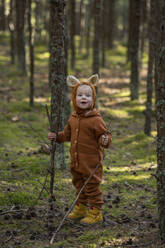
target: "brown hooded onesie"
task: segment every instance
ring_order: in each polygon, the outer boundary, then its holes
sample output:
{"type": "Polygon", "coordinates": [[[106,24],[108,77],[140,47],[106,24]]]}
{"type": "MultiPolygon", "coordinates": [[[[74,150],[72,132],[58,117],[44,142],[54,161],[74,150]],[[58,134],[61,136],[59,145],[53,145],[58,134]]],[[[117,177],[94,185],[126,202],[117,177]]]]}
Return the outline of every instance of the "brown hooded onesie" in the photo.
{"type": "Polygon", "coordinates": [[[95,109],[96,101],[96,94],[95,87],[91,83],[87,82],[82,82],[75,85],[72,92],[72,98],[73,106],[75,110],[70,117],[67,124],[64,129],[64,131],[58,133],[57,143],[61,143],[67,141],[71,141],[71,147],[70,151],[71,157],[71,164],[70,169],[73,177],[72,181],[75,187],[78,194],[84,183],[97,165],[99,162],[101,165],[90,180],[81,194],[78,200],[80,202],[83,204],[88,204],[96,207],[100,209],[103,203],[102,194],[100,189],[100,185],[102,178],[102,172],[103,170],[101,162],[103,158],[103,147],[101,144],[101,135],[108,133],[109,141],[105,148],[109,147],[111,143],[111,135],[108,131],[104,122],[99,112],[95,109]],[[76,105],[76,94],[78,86],[84,84],[91,86],[93,94],[93,105],[91,109],[86,110],[79,109],[76,105]]]}

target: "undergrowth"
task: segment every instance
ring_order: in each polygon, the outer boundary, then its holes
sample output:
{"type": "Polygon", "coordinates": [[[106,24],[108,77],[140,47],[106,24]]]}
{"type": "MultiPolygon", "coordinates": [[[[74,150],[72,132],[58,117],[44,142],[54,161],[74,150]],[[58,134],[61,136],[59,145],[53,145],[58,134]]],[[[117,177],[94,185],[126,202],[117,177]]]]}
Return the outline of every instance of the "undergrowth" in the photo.
{"type": "MultiPolygon", "coordinates": [[[[48,53],[44,45],[38,44],[35,50],[36,65],[35,86],[37,90],[35,98],[35,108],[30,108],[28,102],[28,77],[20,77],[17,68],[9,66],[9,52],[5,42],[0,48],[3,52],[0,58],[0,63],[3,69],[0,74],[0,90],[6,88],[5,94],[1,94],[0,101],[0,108],[1,112],[0,119],[0,188],[0,241],[1,247],[31,247],[35,248],[58,247],[132,247],[142,247],[143,243],[151,247],[161,247],[158,237],[156,202],[156,182],[155,178],[156,162],[156,130],[154,116],[152,120],[152,137],[146,136],[143,131],[144,124],[145,90],[144,81],[141,82],[139,101],[130,101],[129,94],[129,80],[128,73],[123,66],[126,52],[125,48],[121,46],[110,54],[113,58],[112,69],[101,69],[101,81],[98,91],[98,103],[99,109],[108,127],[110,126],[113,137],[112,147],[105,151],[103,182],[101,186],[105,203],[103,207],[104,219],[103,223],[95,226],[82,226],[77,222],[73,223],[67,220],[59,232],[53,245],[48,244],[52,235],[75,198],[69,170],[69,145],[65,143],[67,170],[55,170],[54,203],[54,211],[50,211],[49,192],[49,179],[46,183],[40,198],[38,198],[44,183],[50,163],[50,155],[41,152],[40,148],[43,143],[49,144],[47,137],[49,125],[43,103],[50,104],[50,92],[47,80],[48,76],[48,53]]],[[[77,57],[77,75],[89,77],[90,71],[85,69],[86,62],[77,57]],[[81,71],[84,64],[85,74],[81,71]]],[[[8,40],[7,36],[4,40],[8,40]]]]}

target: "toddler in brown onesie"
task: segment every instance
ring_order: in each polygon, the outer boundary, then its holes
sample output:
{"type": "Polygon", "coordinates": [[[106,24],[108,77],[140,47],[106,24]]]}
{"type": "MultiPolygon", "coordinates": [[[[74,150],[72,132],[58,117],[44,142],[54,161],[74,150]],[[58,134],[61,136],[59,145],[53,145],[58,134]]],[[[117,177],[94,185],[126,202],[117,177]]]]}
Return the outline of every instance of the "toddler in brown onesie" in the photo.
{"type": "Polygon", "coordinates": [[[77,193],[78,194],[83,185],[98,163],[100,163],[100,167],[96,171],[80,195],[75,207],[72,212],[68,216],[69,219],[81,219],[81,223],[92,224],[102,221],[102,211],[101,209],[103,202],[102,194],[100,189],[100,185],[102,178],[102,170],[103,148],[108,148],[111,143],[111,133],[107,129],[105,124],[99,112],[95,109],[96,103],[96,94],[95,87],[98,82],[98,74],[92,76],[86,81],[80,82],[75,76],[67,76],[67,85],[73,88],[72,93],[72,101],[75,112],[72,113],[64,130],[58,133],[57,138],[55,133],[49,133],[48,136],[49,140],[55,139],[59,143],[67,141],[71,141],[71,147],[70,151],[71,155],[71,163],[70,168],[73,179],[72,181],[77,193]]]}

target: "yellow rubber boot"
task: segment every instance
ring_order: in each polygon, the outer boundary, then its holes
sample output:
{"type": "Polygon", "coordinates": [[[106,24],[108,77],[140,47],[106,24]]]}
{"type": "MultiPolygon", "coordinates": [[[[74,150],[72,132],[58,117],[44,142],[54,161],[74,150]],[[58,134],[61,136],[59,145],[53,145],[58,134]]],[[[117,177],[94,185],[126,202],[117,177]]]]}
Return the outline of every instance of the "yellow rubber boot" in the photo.
{"type": "Polygon", "coordinates": [[[102,214],[102,210],[94,207],[91,207],[89,211],[87,216],[80,221],[81,223],[86,224],[96,224],[94,223],[102,222],[103,219],[102,214]]]}
{"type": "Polygon", "coordinates": [[[75,206],[75,207],[73,211],[66,217],[73,220],[79,219],[85,217],[88,213],[88,207],[86,205],[79,203],[75,206]]]}

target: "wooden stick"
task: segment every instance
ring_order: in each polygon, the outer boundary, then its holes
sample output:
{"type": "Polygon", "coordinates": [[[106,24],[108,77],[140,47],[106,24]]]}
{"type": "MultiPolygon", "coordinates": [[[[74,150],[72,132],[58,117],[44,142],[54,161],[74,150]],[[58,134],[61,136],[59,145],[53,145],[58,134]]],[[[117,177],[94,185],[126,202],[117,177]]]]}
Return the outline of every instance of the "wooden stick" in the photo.
{"type": "Polygon", "coordinates": [[[71,212],[75,205],[81,193],[82,192],[89,181],[95,173],[98,168],[99,168],[100,164],[98,164],[88,178],[85,182],[81,189],[80,190],[76,198],[72,204],[69,210],[67,211],[58,227],[54,233],[50,241],[50,244],[53,244],[54,238],[55,240],[56,235],[60,229],[69,213],[71,212]]]}

